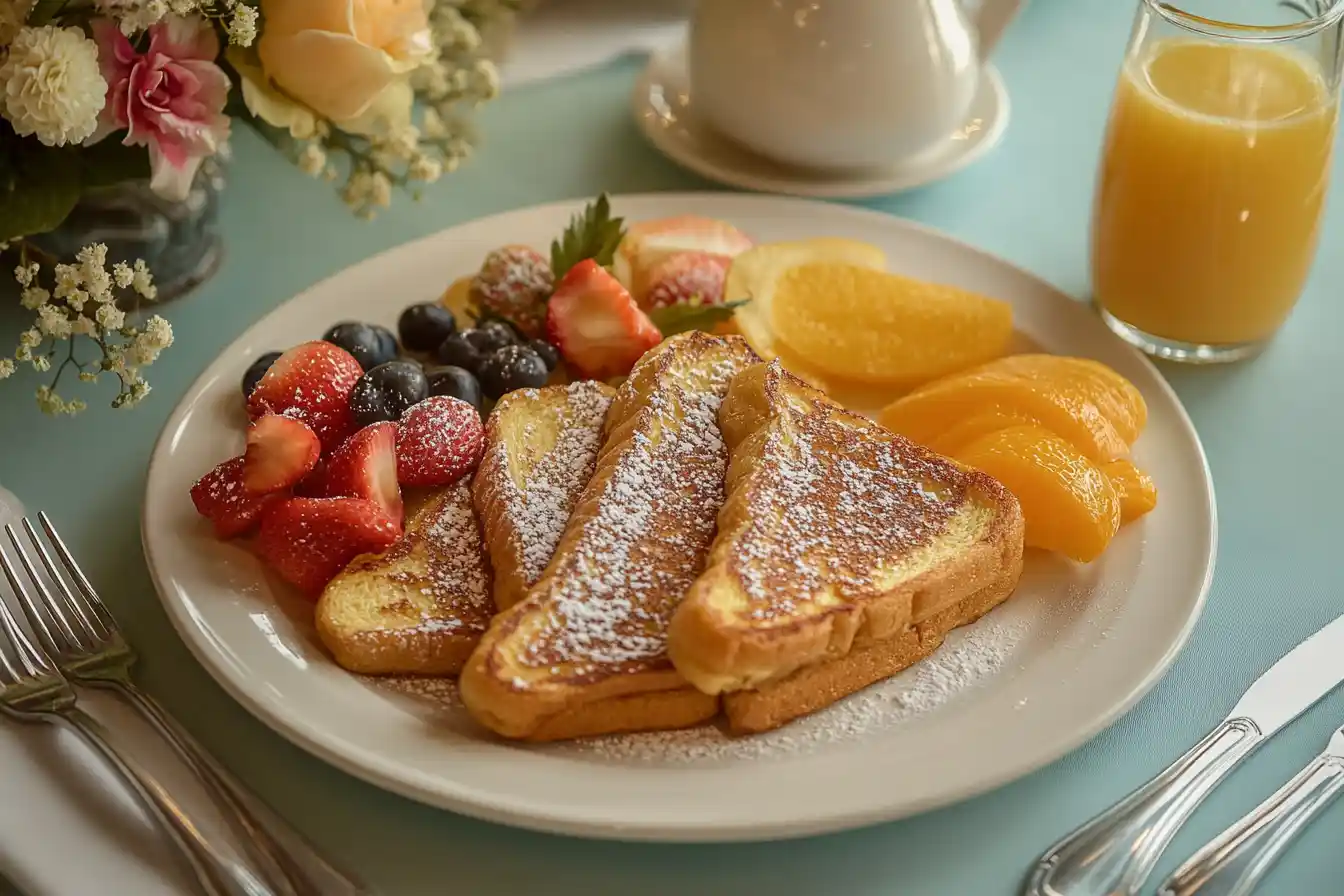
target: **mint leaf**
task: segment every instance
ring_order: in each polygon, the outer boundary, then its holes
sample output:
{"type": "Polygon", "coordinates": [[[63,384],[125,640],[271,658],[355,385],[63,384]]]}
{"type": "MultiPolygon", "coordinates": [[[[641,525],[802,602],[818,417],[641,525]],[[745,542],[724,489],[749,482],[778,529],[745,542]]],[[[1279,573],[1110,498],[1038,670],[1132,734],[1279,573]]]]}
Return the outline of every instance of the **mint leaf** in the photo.
{"type": "Polygon", "coordinates": [[[681,304],[673,305],[651,311],[648,316],[665,337],[691,330],[708,330],[732,318],[736,309],[748,303],[749,299],[733,301],[718,305],[699,305],[681,304]]]}
{"type": "Polygon", "coordinates": [[[570,223],[563,235],[551,244],[550,259],[554,278],[558,283],[577,263],[591,258],[604,267],[608,267],[613,263],[617,247],[625,235],[623,218],[612,218],[607,194],[603,193],[580,213],[571,217],[570,223]]]}

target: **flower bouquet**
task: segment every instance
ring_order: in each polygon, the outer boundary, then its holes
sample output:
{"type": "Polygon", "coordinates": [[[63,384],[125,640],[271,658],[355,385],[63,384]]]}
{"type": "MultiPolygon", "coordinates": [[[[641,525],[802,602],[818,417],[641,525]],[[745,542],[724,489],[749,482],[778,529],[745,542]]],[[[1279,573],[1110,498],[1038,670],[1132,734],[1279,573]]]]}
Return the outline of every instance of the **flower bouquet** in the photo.
{"type": "Polygon", "coordinates": [[[337,184],[341,197],[354,213],[368,219],[390,204],[398,188],[416,190],[455,169],[471,151],[470,110],[498,92],[498,75],[482,44],[481,34],[511,20],[519,0],[0,0],[0,246],[16,256],[20,301],[36,318],[11,356],[0,355],[0,380],[14,376],[22,364],[54,375],[37,390],[38,403],[49,413],[76,413],[85,402],[60,398],[55,387],[66,372],[90,383],[110,374],[121,384],[112,406],[132,407],[150,391],[142,373],[173,340],[171,326],[159,315],[140,320],[137,304],[156,298],[152,273],[143,261],[108,261],[106,246],[90,244],[73,259],[48,258],[31,238],[60,227],[85,194],[128,181],[146,180],[154,192],[170,200],[185,199],[203,162],[224,152],[235,120],[255,128],[308,174],[337,184]]]}

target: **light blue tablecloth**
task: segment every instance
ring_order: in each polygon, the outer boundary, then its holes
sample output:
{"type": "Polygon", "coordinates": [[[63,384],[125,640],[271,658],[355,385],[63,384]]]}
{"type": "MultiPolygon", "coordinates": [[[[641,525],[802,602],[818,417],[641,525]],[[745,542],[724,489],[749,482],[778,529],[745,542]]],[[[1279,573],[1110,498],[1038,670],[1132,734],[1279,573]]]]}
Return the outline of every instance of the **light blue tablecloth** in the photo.
{"type": "MultiPolygon", "coordinates": [[[[0,480],[31,508],[51,511],[145,655],[145,682],[223,759],[307,832],[390,894],[553,894],[563,896],[710,894],[1004,896],[1015,892],[1025,868],[1050,841],[1164,766],[1221,717],[1244,686],[1297,641],[1344,610],[1337,529],[1343,497],[1339,459],[1344,426],[1337,390],[1344,323],[1344,210],[1336,195],[1308,294],[1276,345],[1258,361],[1224,369],[1167,370],[1205,441],[1218,489],[1222,537],[1219,566],[1207,613],[1169,677],[1127,717],[1075,754],[992,795],[906,822],[796,843],[716,847],[667,847],[587,842],[514,831],[431,810],[357,782],[291,746],[233,704],[193,661],[159,608],[141,558],[138,519],[149,447],[173,404],[209,359],[257,317],[316,280],[390,246],[484,214],[550,200],[611,192],[706,188],[643,144],[626,110],[638,64],[632,61],[607,70],[517,91],[491,107],[482,119],[488,142],[479,159],[415,204],[406,201],[372,226],[348,218],[325,185],[303,178],[247,131],[240,131],[225,218],[229,257],[218,279],[168,309],[179,343],[153,370],[154,396],[133,414],[97,407],[73,422],[42,419],[24,389],[0,386],[0,480]]],[[[977,166],[939,185],[866,205],[931,224],[1013,260],[1081,298],[1087,293],[1086,234],[1095,163],[1110,91],[1128,29],[1132,4],[1100,0],[1037,0],[1022,14],[997,56],[1012,97],[1013,119],[1002,147],[977,166]]],[[[1206,804],[1168,853],[1162,872],[1257,802],[1315,754],[1344,717],[1344,692],[1328,699],[1267,747],[1206,804]]],[[[1311,829],[1264,888],[1269,894],[1333,894],[1343,892],[1344,805],[1311,829]]],[[[12,310],[0,312],[0,337],[10,345],[21,320],[12,310]]]]}

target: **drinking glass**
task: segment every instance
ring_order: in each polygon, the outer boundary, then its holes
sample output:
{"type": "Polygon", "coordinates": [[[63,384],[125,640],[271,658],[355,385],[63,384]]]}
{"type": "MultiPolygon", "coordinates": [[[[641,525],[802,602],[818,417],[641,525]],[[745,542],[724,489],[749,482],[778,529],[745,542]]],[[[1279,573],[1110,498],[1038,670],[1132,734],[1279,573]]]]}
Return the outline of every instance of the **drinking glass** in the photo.
{"type": "Polygon", "coordinates": [[[1156,0],[1141,0],[1113,99],[1094,200],[1091,258],[1094,301],[1107,325],[1126,341],[1153,355],[1183,362],[1235,361],[1258,352],[1289,317],[1311,267],[1328,186],[1340,89],[1342,0],[1183,0],[1181,8],[1156,0]]]}

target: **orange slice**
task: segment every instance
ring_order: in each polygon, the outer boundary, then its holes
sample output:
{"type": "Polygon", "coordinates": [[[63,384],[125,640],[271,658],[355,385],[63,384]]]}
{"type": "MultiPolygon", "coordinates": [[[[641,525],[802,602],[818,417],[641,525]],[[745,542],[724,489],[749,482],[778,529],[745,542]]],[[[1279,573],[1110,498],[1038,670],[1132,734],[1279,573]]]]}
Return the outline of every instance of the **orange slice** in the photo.
{"type": "Polygon", "coordinates": [[[962,420],[988,412],[1023,418],[1061,437],[1093,462],[1102,463],[1128,455],[1129,445],[1108,418],[1083,389],[1058,389],[1052,383],[989,370],[984,370],[940,380],[915,391],[887,406],[878,419],[885,427],[927,446],[962,420]]]}
{"type": "Polygon", "coordinates": [[[1139,469],[1129,459],[1121,459],[1102,465],[1101,469],[1107,475],[1120,502],[1122,524],[1128,523],[1146,514],[1155,508],[1158,495],[1154,481],[1147,473],[1139,469]]]}
{"type": "Polygon", "coordinates": [[[1121,505],[1108,475],[1064,439],[1040,426],[1015,426],[986,435],[958,452],[954,458],[999,480],[1019,498],[1026,525],[1026,545],[1058,552],[1076,561],[1090,562],[1102,554],[1116,533],[1121,523],[1121,505]]]}
{"type": "Polygon", "coordinates": [[[900,388],[914,386],[985,362],[1002,354],[1012,334],[1012,314],[1008,304],[961,289],[847,264],[813,262],[790,268],[777,279],[771,303],[774,335],[809,364],[830,375],[900,388]]]}

